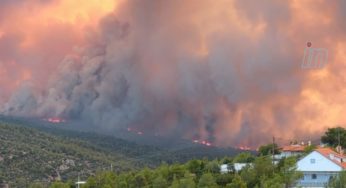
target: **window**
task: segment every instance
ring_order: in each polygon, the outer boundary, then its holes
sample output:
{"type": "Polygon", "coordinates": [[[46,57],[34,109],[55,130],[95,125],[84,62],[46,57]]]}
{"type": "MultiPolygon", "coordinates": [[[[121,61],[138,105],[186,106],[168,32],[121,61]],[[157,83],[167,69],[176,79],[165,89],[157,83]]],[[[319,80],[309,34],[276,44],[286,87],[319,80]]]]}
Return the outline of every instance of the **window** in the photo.
{"type": "Polygon", "coordinates": [[[313,164],[315,164],[316,160],[315,162],[315,159],[310,159],[310,163],[313,164]]]}
{"type": "Polygon", "coordinates": [[[312,178],[311,176],[312,179],[317,179],[317,175],[316,174],[312,174],[312,178]]]}

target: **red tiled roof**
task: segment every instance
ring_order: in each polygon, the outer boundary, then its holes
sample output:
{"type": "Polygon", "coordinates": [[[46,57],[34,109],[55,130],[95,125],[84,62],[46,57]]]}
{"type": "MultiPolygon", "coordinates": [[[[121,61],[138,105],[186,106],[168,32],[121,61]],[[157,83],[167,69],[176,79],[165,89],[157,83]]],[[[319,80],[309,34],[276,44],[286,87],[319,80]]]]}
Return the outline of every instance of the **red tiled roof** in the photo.
{"type": "Polygon", "coordinates": [[[298,145],[290,145],[288,146],[284,146],[282,147],[282,151],[286,151],[297,152],[303,152],[306,146],[298,145]]]}
{"type": "Polygon", "coordinates": [[[345,160],[346,156],[346,155],[345,155],[338,153],[332,149],[330,148],[318,148],[314,150],[318,152],[336,164],[340,166],[344,169],[346,169],[346,161],[342,162],[338,161],[340,160],[335,159],[336,158],[342,159],[345,160]],[[331,154],[335,156],[334,157],[334,159],[329,158],[331,154]]]}

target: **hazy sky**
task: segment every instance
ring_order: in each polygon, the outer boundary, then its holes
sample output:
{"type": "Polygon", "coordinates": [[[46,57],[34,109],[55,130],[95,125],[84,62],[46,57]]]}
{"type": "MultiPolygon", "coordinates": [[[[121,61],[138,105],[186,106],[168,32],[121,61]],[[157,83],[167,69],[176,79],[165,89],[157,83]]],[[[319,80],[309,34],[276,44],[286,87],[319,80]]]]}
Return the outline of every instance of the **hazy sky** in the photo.
{"type": "Polygon", "coordinates": [[[87,122],[100,129],[115,130],[133,127],[149,132],[208,140],[219,145],[248,145],[253,146],[270,141],[272,135],[283,141],[300,138],[312,139],[328,127],[346,124],[346,20],[346,1],[340,0],[263,0],[140,0],[1,0],[0,5],[0,107],[2,114],[39,117],[59,117],[87,122]],[[312,47],[329,49],[329,61],[325,68],[310,70],[300,68],[307,41],[312,41],[312,47]]]}

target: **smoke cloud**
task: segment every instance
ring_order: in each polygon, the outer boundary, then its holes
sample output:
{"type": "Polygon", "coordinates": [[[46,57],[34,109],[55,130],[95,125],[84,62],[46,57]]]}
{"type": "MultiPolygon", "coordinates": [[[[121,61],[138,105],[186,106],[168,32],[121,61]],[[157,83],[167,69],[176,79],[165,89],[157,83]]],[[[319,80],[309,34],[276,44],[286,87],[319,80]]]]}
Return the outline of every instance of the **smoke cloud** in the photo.
{"type": "Polygon", "coordinates": [[[90,123],[98,129],[109,130],[116,130],[134,127],[144,131],[168,135],[178,135],[185,138],[205,139],[222,146],[237,145],[255,146],[267,142],[274,136],[284,141],[297,138],[313,138],[327,127],[345,123],[346,88],[345,65],[346,2],[342,1],[315,1],[311,0],[281,1],[269,0],[258,2],[243,0],[222,0],[216,1],[182,0],[168,1],[164,0],[144,1],[129,0],[110,3],[112,11],[103,7],[103,15],[96,11],[91,11],[90,15],[99,14],[82,19],[70,18],[51,18],[46,10],[54,10],[58,12],[74,6],[57,0],[39,1],[20,6],[25,1],[8,1],[2,9],[13,9],[14,15],[8,20],[0,19],[0,72],[2,76],[0,80],[0,108],[3,114],[20,116],[47,117],[57,116],[90,123]],[[329,63],[322,70],[304,70],[300,67],[307,40],[312,42],[313,47],[323,47],[329,50],[329,63]],[[41,14],[56,21],[43,24],[34,21],[22,20],[17,16],[25,13],[28,6],[41,8],[41,14]],[[32,30],[19,29],[12,24],[18,19],[26,26],[34,26],[32,30]]]}

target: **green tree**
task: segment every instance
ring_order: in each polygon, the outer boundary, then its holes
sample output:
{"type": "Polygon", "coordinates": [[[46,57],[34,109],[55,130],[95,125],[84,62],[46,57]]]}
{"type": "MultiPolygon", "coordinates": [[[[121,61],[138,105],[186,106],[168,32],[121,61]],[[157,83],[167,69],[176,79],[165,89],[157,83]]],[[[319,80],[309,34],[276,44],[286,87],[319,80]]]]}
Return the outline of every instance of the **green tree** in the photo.
{"type": "Polygon", "coordinates": [[[246,184],[238,174],[235,174],[234,178],[232,182],[226,185],[228,186],[225,187],[230,188],[246,188],[247,186],[246,184]]]}
{"type": "Polygon", "coordinates": [[[196,185],[194,179],[191,177],[185,177],[181,179],[180,182],[179,188],[192,188],[196,187],[196,185]]]}
{"type": "Polygon", "coordinates": [[[175,177],[174,176],[171,186],[168,188],[179,188],[180,184],[179,180],[175,177]]]}
{"type": "Polygon", "coordinates": [[[216,160],[214,160],[212,161],[207,163],[206,168],[207,171],[214,174],[217,173],[221,172],[220,171],[220,166],[216,160]]]}
{"type": "Polygon", "coordinates": [[[245,168],[241,171],[240,175],[242,179],[246,182],[247,186],[252,188],[253,187],[260,186],[261,182],[262,179],[263,181],[263,177],[267,178],[271,178],[273,175],[275,170],[274,166],[270,157],[266,156],[260,156],[255,159],[255,160],[252,164],[252,165],[245,168]]]}
{"type": "Polygon", "coordinates": [[[202,175],[198,183],[198,188],[210,188],[217,187],[217,185],[213,176],[211,173],[206,173],[202,175]]]}
{"type": "Polygon", "coordinates": [[[66,183],[60,182],[53,182],[50,186],[50,188],[70,188],[70,185],[66,183]]]}
{"type": "Polygon", "coordinates": [[[45,184],[36,182],[37,183],[33,183],[28,187],[31,188],[45,188],[46,187],[45,184]]]}
{"type": "Polygon", "coordinates": [[[93,178],[89,178],[87,182],[87,186],[92,187],[99,187],[110,186],[114,186],[116,182],[117,178],[116,174],[115,174],[112,172],[107,171],[105,172],[101,172],[97,173],[95,177],[93,178]]]}
{"type": "Polygon", "coordinates": [[[237,163],[250,163],[254,161],[255,157],[249,152],[243,152],[239,154],[234,158],[234,162],[237,163]]]}
{"type": "Polygon", "coordinates": [[[233,159],[229,157],[224,157],[221,161],[222,164],[231,164],[233,161],[233,159]]]}
{"type": "Polygon", "coordinates": [[[167,183],[168,184],[166,180],[167,179],[165,179],[161,176],[159,176],[153,180],[153,188],[160,188],[167,187],[167,183]]]}
{"type": "Polygon", "coordinates": [[[296,163],[297,161],[295,157],[289,157],[285,159],[282,160],[284,161],[282,166],[280,167],[279,171],[282,178],[282,180],[286,188],[291,187],[297,180],[301,178],[303,174],[302,173],[297,171],[296,163]]]}
{"type": "Polygon", "coordinates": [[[84,187],[89,188],[96,188],[97,187],[97,183],[95,177],[92,176],[88,178],[87,182],[84,186],[84,187]]]}
{"type": "Polygon", "coordinates": [[[346,171],[343,171],[339,173],[339,175],[331,179],[329,183],[329,187],[334,188],[346,188],[346,171]]]}
{"type": "Polygon", "coordinates": [[[268,145],[264,145],[260,146],[258,152],[260,156],[264,156],[271,155],[273,154],[273,150],[274,150],[274,154],[279,154],[280,152],[277,144],[266,144],[268,145]]]}
{"type": "Polygon", "coordinates": [[[233,176],[233,174],[227,173],[225,174],[216,174],[215,176],[216,182],[218,185],[223,187],[232,182],[233,176]]]}
{"type": "Polygon", "coordinates": [[[244,168],[243,168],[240,173],[241,179],[246,183],[247,187],[251,188],[257,186],[255,185],[259,184],[259,180],[257,176],[256,172],[252,166],[248,166],[244,168]]]}
{"type": "Polygon", "coordinates": [[[185,172],[187,171],[183,165],[173,164],[175,165],[171,165],[170,170],[171,177],[176,176],[176,178],[180,179],[180,178],[184,177],[185,172]]]}
{"type": "Polygon", "coordinates": [[[169,165],[168,165],[165,163],[161,164],[156,170],[156,172],[159,176],[160,175],[165,179],[169,181],[171,181],[173,180],[168,178],[170,178],[170,174],[169,165]]]}
{"type": "Polygon", "coordinates": [[[185,177],[180,179],[180,180],[175,177],[174,178],[171,186],[169,187],[172,188],[195,188],[196,186],[195,182],[192,176],[190,174],[189,176],[185,176],[185,177]]]}
{"type": "Polygon", "coordinates": [[[317,148],[316,147],[315,145],[308,145],[310,146],[306,146],[304,149],[304,155],[306,155],[310,153],[317,148]]]}
{"type": "Polygon", "coordinates": [[[144,176],[143,177],[146,179],[147,182],[151,182],[159,175],[161,174],[155,175],[153,171],[153,170],[150,169],[146,167],[147,168],[145,168],[138,173],[144,176]]]}
{"type": "Polygon", "coordinates": [[[136,186],[139,187],[143,187],[147,185],[148,183],[146,179],[143,174],[138,174],[134,176],[136,177],[135,178],[136,186]]]}
{"type": "Polygon", "coordinates": [[[267,156],[261,156],[256,158],[253,164],[253,167],[255,171],[257,177],[264,176],[266,176],[271,177],[274,172],[274,166],[271,158],[267,156]]]}
{"type": "Polygon", "coordinates": [[[331,145],[329,146],[336,147],[338,145],[339,141],[339,135],[340,137],[340,143],[343,148],[346,148],[346,130],[344,128],[340,127],[335,127],[337,128],[329,128],[321,138],[321,141],[326,144],[331,145]]]}
{"type": "Polygon", "coordinates": [[[195,174],[199,176],[201,175],[203,170],[204,164],[202,166],[202,161],[200,160],[192,160],[187,163],[187,168],[190,172],[195,174]]]}
{"type": "Polygon", "coordinates": [[[283,186],[282,177],[278,174],[274,174],[274,176],[269,178],[270,177],[262,176],[261,179],[261,187],[268,188],[283,188],[283,186]]]}
{"type": "Polygon", "coordinates": [[[138,187],[137,183],[136,178],[135,179],[136,174],[132,172],[128,173],[120,178],[121,180],[118,181],[123,182],[124,182],[125,179],[127,187],[131,188],[134,187],[138,187]]]}
{"type": "Polygon", "coordinates": [[[117,176],[115,184],[115,187],[125,187],[123,188],[129,187],[128,185],[128,181],[130,178],[128,177],[132,177],[133,178],[132,174],[126,173],[122,173],[118,175],[117,176]]]}

